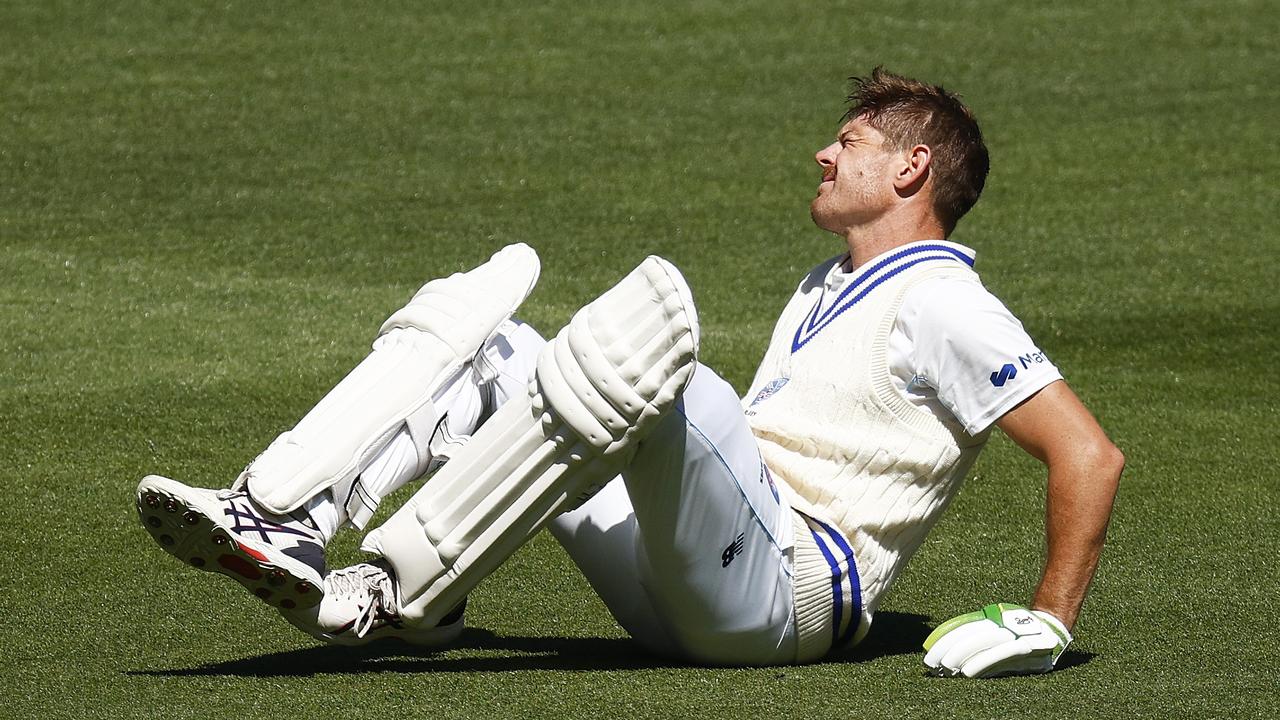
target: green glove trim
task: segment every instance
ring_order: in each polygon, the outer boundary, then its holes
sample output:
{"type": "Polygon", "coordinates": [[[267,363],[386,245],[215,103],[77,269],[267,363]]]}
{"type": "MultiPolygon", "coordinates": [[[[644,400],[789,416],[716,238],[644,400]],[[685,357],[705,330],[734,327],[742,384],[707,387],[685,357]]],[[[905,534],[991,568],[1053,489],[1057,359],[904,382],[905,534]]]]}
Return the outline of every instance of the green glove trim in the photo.
{"type": "Polygon", "coordinates": [[[926,652],[930,650],[937,640],[952,630],[962,625],[983,619],[985,614],[981,611],[975,611],[951,618],[940,625],[928,636],[924,642],[923,647],[926,652]]]}
{"type": "Polygon", "coordinates": [[[1004,611],[1018,609],[1025,609],[1025,606],[1009,603],[994,603],[984,606],[981,610],[963,614],[952,618],[939,625],[926,639],[923,644],[924,649],[927,653],[940,638],[956,628],[969,623],[985,619],[989,620],[1003,628],[1002,615],[1004,611]]]}
{"type": "Polygon", "coordinates": [[[1002,618],[1004,612],[1010,610],[1027,609],[1023,606],[1010,603],[995,603],[984,606],[982,612],[986,619],[990,620],[1000,627],[1005,627],[1002,618]]]}

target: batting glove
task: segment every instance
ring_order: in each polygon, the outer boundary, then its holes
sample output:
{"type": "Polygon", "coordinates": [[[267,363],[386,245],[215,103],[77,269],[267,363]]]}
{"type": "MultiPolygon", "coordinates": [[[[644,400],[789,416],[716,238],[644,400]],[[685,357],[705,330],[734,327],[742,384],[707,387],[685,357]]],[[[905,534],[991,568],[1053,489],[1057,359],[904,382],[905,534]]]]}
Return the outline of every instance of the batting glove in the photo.
{"type": "Polygon", "coordinates": [[[931,674],[946,677],[960,676],[982,678],[1006,675],[1041,673],[1050,671],[1073,638],[1063,624],[1053,614],[1006,603],[996,603],[985,606],[982,610],[954,617],[936,628],[924,642],[925,655],[924,661],[931,674]]]}

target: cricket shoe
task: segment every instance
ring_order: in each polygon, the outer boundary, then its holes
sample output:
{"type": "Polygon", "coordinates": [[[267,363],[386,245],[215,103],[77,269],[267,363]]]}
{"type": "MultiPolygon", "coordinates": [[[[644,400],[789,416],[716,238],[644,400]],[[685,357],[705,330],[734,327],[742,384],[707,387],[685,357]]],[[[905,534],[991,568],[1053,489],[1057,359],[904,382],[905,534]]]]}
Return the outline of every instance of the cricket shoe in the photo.
{"type": "Polygon", "coordinates": [[[323,584],[323,600],[316,606],[281,612],[285,619],[307,634],[331,644],[361,645],[377,640],[391,638],[424,647],[441,647],[457,639],[464,628],[465,600],[436,625],[431,627],[413,627],[403,622],[399,610],[396,581],[388,564],[381,559],[370,563],[361,563],[334,571],[325,576],[323,584]]]}
{"type": "Polygon", "coordinates": [[[305,514],[282,516],[266,512],[243,491],[195,488],[167,478],[151,475],[140,481],[136,495],[137,508],[144,527],[166,552],[199,569],[223,574],[239,582],[254,595],[270,605],[283,611],[313,606],[321,602],[324,567],[324,539],[305,514]]]}

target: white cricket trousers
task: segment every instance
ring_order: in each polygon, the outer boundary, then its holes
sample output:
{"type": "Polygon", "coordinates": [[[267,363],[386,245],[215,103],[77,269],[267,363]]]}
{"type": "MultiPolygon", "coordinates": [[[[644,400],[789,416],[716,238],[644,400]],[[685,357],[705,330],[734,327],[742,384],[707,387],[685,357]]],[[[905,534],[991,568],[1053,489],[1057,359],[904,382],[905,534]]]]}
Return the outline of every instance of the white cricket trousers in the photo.
{"type": "MultiPolygon", "coordinates": [[[[758,665],[793,663],[797,658],[797,635],[794,614],[792,512],[766,470],[734,389],[709,368],[699,363],[679,403],[638,446],[635,457],[624,472],[578,509],[555,518],[549,528],[624,629],[641,645],[658,654],[713,664],[758,665]]],[[[482,353],[494,379],[490,390],[482,391],[471,374],[462,377],[444,393],[440,408],[448,413],[448,429],[463,443],[481,420],[483,405],[496,406],[526,390],[545,340],[527,324],[508,322],[482,353]]],[[[383,495],[410,480],[418,461],[407,432],[400,432],[364,472],[368,485],[383,495]]]]}
{"type": "MultiPolygon", "coordinates": [[[[735,391],[709,367],[699,364],[678,405],[639,445],[633,461],[621,474],[581,507],[554,519],[549,528],[622,627],[639,643],[654,653],[716,664],[759,665],[795,662],[797,651],[792,582],[792,514],[765,467],[735,391]]],[[[526,325],[506,339],[515,352],[506,362],[510,368],[531,369],[544,341],[526,325]]],[[[519,375],[509,369],[502,376],[519,375]]]]}
{"type": "Polygon", "coordinates": [[[624,473],[579,509],[556,518],[549,527],[617,620],[637,642],[653,652],[715,664],[762,665],[794,662],[797,654],[791,573],[792,513],[772,483],[732,387],[707,367],[699,364],[680,403],[639,446],[636,457],[624,473]]]}

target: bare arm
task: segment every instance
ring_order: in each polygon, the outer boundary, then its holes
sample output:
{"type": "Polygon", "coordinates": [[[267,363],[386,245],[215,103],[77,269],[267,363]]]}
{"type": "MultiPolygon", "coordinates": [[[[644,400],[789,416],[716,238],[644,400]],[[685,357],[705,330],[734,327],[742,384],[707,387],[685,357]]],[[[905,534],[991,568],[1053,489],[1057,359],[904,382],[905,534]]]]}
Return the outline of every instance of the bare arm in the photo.
{"type": "Polygon", "coordinates": [[[996,424],[1018,445],[1048,467],[1046,515],[1047,554],[1042,576],[1031,607],[1052,613],[1070,629],[1074,626],[1098,563],[1124,462],[1123,454],[1107,437],[1102,428],[1064,381],[1051,384],[1003,416],[996,424]]]}

